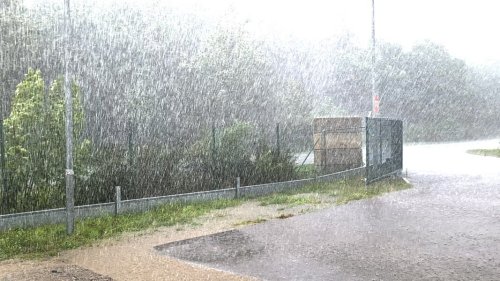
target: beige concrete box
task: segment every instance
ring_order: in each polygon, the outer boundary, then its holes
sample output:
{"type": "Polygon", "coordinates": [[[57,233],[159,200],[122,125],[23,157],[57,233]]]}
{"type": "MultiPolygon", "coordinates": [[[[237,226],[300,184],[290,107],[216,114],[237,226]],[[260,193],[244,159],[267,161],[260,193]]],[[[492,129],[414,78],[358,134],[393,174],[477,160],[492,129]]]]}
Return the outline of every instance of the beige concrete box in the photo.
{"type": "Polygon", "coordinates": [[[315,149],[323,149],[352,148],[360,148],[362,145],[362,135],[358,132],[359,133],[350,132],[346,133],[342,132],[324,132],[324,139],[321,139],[323,133],[314,133],[314,139],[315,149]]]}
{"type": "Polygon", "coordinates": [[[363,143],[362,134],[363,117],[340,117],[338,118],[317,118],[313,120],[314,141],[315,145],[314,152],[315,165],[318,170],[325,172],[337,172],[363,166],[362,147],[363,143]]]}
{"type": "Polygon", "coordinates": [[[315,118],[313,121],[313,129],[314,133],[320,133],[324,130],[325,131],[337,131],[340,129],[346,130],[347,129],[352,129],[361,130],[363,123],[363,117],[331,117],[324,118],[315,118]]]}

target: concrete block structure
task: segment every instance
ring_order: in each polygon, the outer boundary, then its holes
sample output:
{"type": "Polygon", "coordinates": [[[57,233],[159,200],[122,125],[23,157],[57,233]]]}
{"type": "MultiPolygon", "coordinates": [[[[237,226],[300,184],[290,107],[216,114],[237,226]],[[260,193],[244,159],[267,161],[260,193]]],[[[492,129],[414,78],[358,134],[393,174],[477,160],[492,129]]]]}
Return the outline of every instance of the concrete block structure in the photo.
{"type": "Polygon", "coordinates": [[[339,117],[335,118],[315,118],[313,122],[314,154],[314,162],[317,169],[323,173],[332,173],[351,169],[363,166],[363,118],[359,117],[339,117]]]}

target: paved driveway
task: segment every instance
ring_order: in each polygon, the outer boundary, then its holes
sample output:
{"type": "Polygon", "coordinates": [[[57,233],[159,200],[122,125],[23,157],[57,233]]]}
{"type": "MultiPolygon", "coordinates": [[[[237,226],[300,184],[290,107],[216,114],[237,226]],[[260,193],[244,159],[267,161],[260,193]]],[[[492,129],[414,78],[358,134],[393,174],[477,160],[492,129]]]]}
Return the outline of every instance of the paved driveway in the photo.
{"type": "Polygon", "coordinates": [[[341,206],[284,220],[277,220],[232,231],[176,242],[158,247],[161,253],[219,269],[268,280],[500,280],[500,159],[465,154],[465,150],[470,148],[498,146],[498,140],[492,141],[431,145],[412,145],[405,147],[405,168],[415,188],[367,200],[357,201],[341,206]]]}

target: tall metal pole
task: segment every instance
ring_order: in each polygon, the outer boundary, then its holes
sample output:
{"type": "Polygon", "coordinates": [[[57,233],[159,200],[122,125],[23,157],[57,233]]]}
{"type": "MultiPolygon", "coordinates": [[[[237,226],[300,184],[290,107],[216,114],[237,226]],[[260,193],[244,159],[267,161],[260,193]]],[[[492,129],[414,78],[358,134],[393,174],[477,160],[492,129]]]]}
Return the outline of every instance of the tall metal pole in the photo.
{"type": "Polygon", "coordinates": [[[65,125],[66,147],[66,170],[65,174],[66,186],[66,201],[67,223],[67,234],[70,235],[73,233],[75,224],[74,217],[74,188],[75,186],[73,166],[73,120],[72,101],[71,84],[69,64],[70,64],[70,50],[71,31],[70,8],[70,0],[64,0],[65,38],[65,47],[64,56],[65,68],[64,83],[65,105],[65,125]]]}
{"type": "Polygon", "coordinates": [[[376,72],[375,68],[376,58],[376,51],[375,28],[375,0],[372,0],[372,35],[371,58],[372,86],[372,109],[371,114],[372,112],[372,117],[376,117],[378,115],[379,111],[379,102],[380,98],[377,93],[376,90],[376,72]]]}
{"type": "MultiPolygon", "coordinates": [[[[4,129],[3,110],[1,110],[0,121],[0,175],[2,179],[2,184],[3,188],[2,193],[2,208],[0,208],[0,211],[4,211],[6,213],[11,206],[9,203],[15,201],[10,198],[11,194],[8,184],[8,175],[6,166],[5,147],[4,129]]],[[[3,102],[1,107],[0,108],[3,108],[3,102]]]]}
{"type": "Polygon", "coordinates": [[[11,197],[11,193],[8,184],[8,176],[6,164],[5,148],[4,125],[4,114],[5,110],[4,109],[5,101],[4,97],[6,92],[5,89],[1,92],[2,96],[0,98],[0,171],[0,175],[2,179],[2,188],[3,186],[2,195],[3,195],[2,200],[2,208],[0,208],[0,211],[4,211],[6,213],[12,207],[10,203],[15,201],[11,197]]]}
{"type": "Polygon", "coordinates": [[[280,125],[278,122],[276,125],[276,147],[277,155],[279,158],[280,154],[280,125]]]}
{"type": "Polygon", "coordinates": [[[216,131],[215,122],[213,122],[212,125],[212,141],[211,146],[212,154],[211,152],[212,162],[211,168],[212,172],[212,179],[215,184],[216,184],[215,188],[219,187],[218,186],[218,173],[219,171],[217,163],[217,156],[216,137],[216,131]]]}

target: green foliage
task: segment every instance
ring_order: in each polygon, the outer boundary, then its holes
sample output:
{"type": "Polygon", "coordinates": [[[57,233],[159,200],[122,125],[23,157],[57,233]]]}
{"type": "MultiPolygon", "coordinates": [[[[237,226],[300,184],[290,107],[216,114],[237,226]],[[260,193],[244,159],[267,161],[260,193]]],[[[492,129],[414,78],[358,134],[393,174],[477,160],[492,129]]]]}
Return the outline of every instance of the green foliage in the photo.
{"type": "Polygon", "coordinates": [[[347,180],[338,182],[336,186],[333,183],[334,188],[330,192],[331,195],[336,196],[337,200],[337,204],[344,204],[356,200],[365,199],[377,196],[385,193],[403,190],[412,187],[407,182],[400,178],[389,178],[373,183],[366,187],[363,179],[357,178],[359,179],[347,180]]]}
{"type": "MultiPolygon", "coordinates": [[[[5,125],[7,164],[9,171],[9,188],[10,194],[6,194],[9,198],[10,203],[7,209],[18,211],[24,211],[63,206],[64,198],[65,143],[64,114],[65,116],[63,89],[61,79],[54,81],[47,93],[41,72],[30,69],[21,83],[17,86],[10,116],[5,121],[5,125]]],[[[81,138],[84,120],[83,110],[79,101],[79,89],[74,83],[72,87],[74,119],[74,131],[75,149],[74,154],[75,174],[84,176],[90,148],[90,141],[81,138]]]]}
{"type": "Polygon", "coordinates": [[[285,204],[283,205],[296,206],[310,204],[317,204],[322,203],[320,199],[314,196],[307,196],[303,194],[294,194],[279,193],[268,196],[259,199],[261,206],[274,205],[285,204]]]}
{"type": "Polygon", "coordinates": [[[192,146],[186,155],[184,161],[187,165],[186,172],[198,175],[197,179],[193,179],[192,184],[198,185],[203,189],[220,188],[234,185],[236,177],[240,176],[244,182],[249,174],[249,170],[253,169],[253,164],[250,159],[253,151],[252,146],[254,137],[251,126],[245,123],[238,122],[231,126],[225,129],[221,132],[217,132],[215,128],[192,146]]]}
{"type": "Polygon", "coordinates": [[[252,181],[250,177],[254,168],[254,164],[251,159],[253,154],[255,153],[254,144],[256,137],[251,126],[249,124],[237,122],[232,126],[223,130],[222,133],[215,146],[216,148],[213,155],[215,171],[214,171],[219,183],[225,186],[233,186],[235,181],[236,177],[240,176],[242,180],[242,184],[246,184],[252,181]]]}
{"type": "Polygon", "coordinates": [[[488,156],[499,157],[500,159],[500,148],[496,149],[480,149],[468,150],[467,152],[471,154],[479,155],[484,156],[488,156]]]}
{"type": "Polygon", "coordinates": [[[138,198],[158,196],[169,194],[183,193],[192,191],[196,191],[191,187],[185,186],[180,179],[178,183],[176,177],[178,173],[177,166],[182,155],[181,151],[169,149],[161,146],[140,146],[134,152],[135,156],[133,162],[129,164],[128,171],[129,184],[124,190],[124,198],[138,198]]]}
{"type": "Polygon", "coordinates": [[[249,185],[276,181],[289,180],[295,177],[295,167],[293,156],[289,151],[285,150],[280,153],[271,149],[262,139],[258,140],[258,138],[253,127],[246,123],[236,122],[236,123],[218,133],[214,131],[210,134],[206,134],[204,138],[191,147],[190,151],[186,157],[192,160],[189,171],[195,174],[200,175],[201,183],[208,184],[207,188],[217,188],[234,186],[236,177],[241,177],[241,185],[249,185]]]}
{"type": "Polygon", "coordinates": [[[296,177],[295,162],[292,154],[288,151],[282,151],[279,153],[271,149],[266,145],[262,145],[259,149],[260,152],[257,156],[255,163],[255,168],[254,177],[258,183],[274,182],[290,180],[296,177]]]}
{"type": "MultiPolygon", "coordinates": [[[[413,142],[473,139],[498,135],[500,126],[496,113],[500,98],[498,74],[483,72],[450,55],[444,47],[427,41],[417,44],[410,50],[405,50],[399,45],[381,42],[378,44],[375,70],[376,74],[376,90],[380,97],[380,116],[403,119],[405,139],[413,142]]],[[[346,45],[332,46],[331,69],[325,70],[331,76],[325,88],[326,98],[332,98],[336,107],[342,110],[336,114],[365,116],[371,109],[371,64],[369,51],[358,47],[347,39],[346,45]]]]}
{"type": "Polygon", "coordinates": [[[300,189],[290,191],[281,193],[275,193],[258,199],[262,206],[274,204],[299,205],[310,204],[319,204],[323,202],[320,198],[307,195],[322,194],[333,197],[334,197],[337,204],[344,204],[351,201],[370,198],[384,193],[402,190],[410,188],[412,186],[399,178],[389,178],[372,184],[368,186],[365,185],[364,179],[360,178],[354,178],[327,183],[322,183],[312,184],[300,189]]]}
{"type": "Polygon", "coordinates": [[[305,165],[297,166],[296,171],[297,169],[297,178],[302,179],[308,178],[312,178],[318,175],[319,174],[317,170],[316,171],[316,166],[313,164],[303,164],[305,165]]]}

